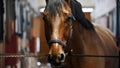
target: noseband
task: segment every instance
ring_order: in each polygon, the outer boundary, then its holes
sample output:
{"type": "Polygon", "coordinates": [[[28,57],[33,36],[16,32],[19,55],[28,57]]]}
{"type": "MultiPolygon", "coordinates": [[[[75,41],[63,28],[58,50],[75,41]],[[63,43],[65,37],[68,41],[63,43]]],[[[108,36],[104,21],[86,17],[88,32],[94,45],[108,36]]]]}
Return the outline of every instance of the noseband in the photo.
{"type": "Polygon", "coordinates": [[[58,43],[59,44],[63,47],[65,48],[66,46],[66,44],[60,40],[56,39],[53,39],[49,41],[48,44],[50,45],[54,43],[58,43]]]}
{"type": "Polygon", "coordinates": [[[72,37],[73,29],[71,27],[70,36],[67,40],[67,43],[66,44],[62,41],[58,39],[53,39],[48,42],[48,43],[51,47],[51,44],[56,43],[60,44],[64,49],[67,45],[68,45],[71,38],[72,37]]]}

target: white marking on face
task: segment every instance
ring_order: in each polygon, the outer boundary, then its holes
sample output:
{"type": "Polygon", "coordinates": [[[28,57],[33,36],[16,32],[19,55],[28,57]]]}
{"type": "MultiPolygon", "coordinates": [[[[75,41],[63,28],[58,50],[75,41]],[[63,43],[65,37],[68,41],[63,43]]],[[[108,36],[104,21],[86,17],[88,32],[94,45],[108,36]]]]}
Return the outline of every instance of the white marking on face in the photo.
{"type": "Polygon", "coordinates": [[[55,19],[55,23],[54,21],[53,25],[54,23],[53,30],[54,28],[53,33],[53,37],[54,39],[58,39],[59,33],[58,34],[59,30],[58,32],[60,22],[58,14],[57,15],[55,19]]]}
{"type": "Polygon", "coordinates": [[[56,43],[56,47],[54,48],[58,48],[58,45],[60,44],[56,43]]]}

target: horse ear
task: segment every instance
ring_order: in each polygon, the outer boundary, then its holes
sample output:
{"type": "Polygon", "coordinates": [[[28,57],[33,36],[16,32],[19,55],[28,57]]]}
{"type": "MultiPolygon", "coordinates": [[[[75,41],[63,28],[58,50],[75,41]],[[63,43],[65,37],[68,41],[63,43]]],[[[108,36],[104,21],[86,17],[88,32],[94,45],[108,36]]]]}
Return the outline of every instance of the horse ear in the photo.
{"type": "Polygon", "coordinates": [[[70,4],[70,0],[64,0],[69,4],[70,4]]]}

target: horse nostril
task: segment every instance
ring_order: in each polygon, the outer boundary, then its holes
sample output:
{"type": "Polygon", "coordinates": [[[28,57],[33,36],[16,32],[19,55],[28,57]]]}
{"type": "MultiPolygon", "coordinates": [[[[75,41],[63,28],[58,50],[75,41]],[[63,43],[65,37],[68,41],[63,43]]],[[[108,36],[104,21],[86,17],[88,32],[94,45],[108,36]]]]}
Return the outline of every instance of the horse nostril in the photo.
{"type": "Polygon", "coordinates": [[[50,54],[48,56],[48,62],[51,62],[52,58],[50,54]]]}
{"type": "Polygon", "coordinates": [[[64,59],[64,55],[62,53],[59,58],[59,60],[63,60],[64,59]]]}

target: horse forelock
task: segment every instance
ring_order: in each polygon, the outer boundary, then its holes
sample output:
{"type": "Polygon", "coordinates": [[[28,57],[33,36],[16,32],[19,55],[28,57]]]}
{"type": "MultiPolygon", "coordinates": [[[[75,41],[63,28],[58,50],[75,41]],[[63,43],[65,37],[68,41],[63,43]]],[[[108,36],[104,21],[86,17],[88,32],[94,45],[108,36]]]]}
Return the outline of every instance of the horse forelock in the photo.
{"type": "Polygon", "coordinates": [[[63,1],[65,0],[51,0],[49,1],[48,1],[47,5],[45,9],[45,10],[49,12],[51,16],[55,16],[56,14],[61,12],[62,10],[62,4],[66,3],[63,1]]]}

